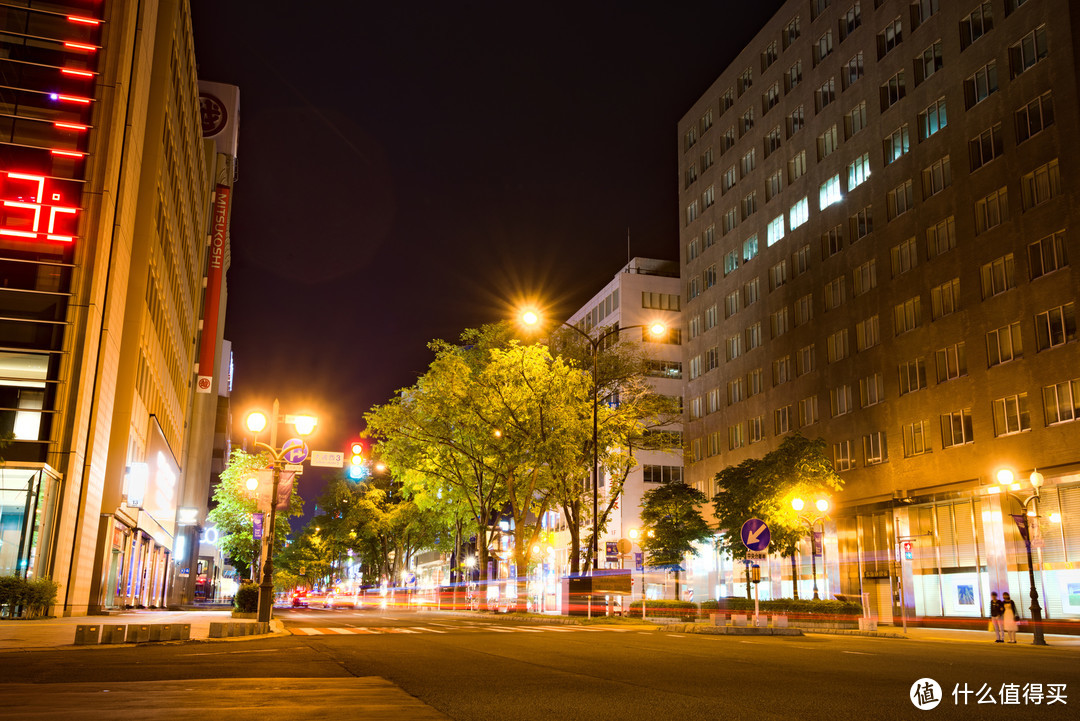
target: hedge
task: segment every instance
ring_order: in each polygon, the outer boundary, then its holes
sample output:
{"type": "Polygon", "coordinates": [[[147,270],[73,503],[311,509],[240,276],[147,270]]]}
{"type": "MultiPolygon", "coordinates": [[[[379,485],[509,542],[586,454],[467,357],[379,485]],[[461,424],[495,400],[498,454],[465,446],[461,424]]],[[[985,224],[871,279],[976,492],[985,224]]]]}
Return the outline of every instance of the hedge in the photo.
{"type": "MultiPolygon", "coordinates": [[[[645,612],[646,617],[657,617],[676,618],[689,621],[696,619],[699,614],[699,608],[697,604],[688,601],[674,600],[647,600],[645,612]]],[[[640,615],[642,602],[638,600],[630,603],[630,613],[640,615]]]]}
{"type": "Polygon", "coordinates": [[[16,617],[16,611],[20,612],[20,617],[29,619],[43,617],[55,602],[57,597],[59,585],[50,578],[42,577],[29,580],[13,576],[1,576],[0,581],[0,610],[6,607],[8,611],[8,616],[12,618],[16,617]]]}
{"type": "Polygon", "coordinates": [[[245,583],[240,586],[235,594],[234,605],[237,611],[241,613],[255,613],[258,611],[259,595],[259,586],[252,583],[245,583]]]}
{"type": "MultiPolygon", "coordinates": [[[[768,613],[786,614],[796,616],[862,616],[862,607],[860,603],[848,601],[781,598],[777,599],[760,601],[760,611],[768,613]]],[[[728,597],[719,601],[713,600],[701,603],[702,615],[721,610],[737,612],[752,612],[754,608],[754,600],[743,597],[728,597]]]]}

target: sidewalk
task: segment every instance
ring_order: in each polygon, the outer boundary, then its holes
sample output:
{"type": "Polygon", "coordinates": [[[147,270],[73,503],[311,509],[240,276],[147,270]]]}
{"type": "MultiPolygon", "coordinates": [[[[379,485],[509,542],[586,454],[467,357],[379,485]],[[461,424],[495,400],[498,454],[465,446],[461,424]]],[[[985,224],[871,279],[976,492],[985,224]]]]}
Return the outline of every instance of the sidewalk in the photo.
{"type": "MultiPolygon", "coordinates": [[[[993,634],[988,631],[924,627],[913,627],[909,626],[906,635],[908,639],[922,641],[977,643],[993,643],[993,634]]],[[[1045,640],[1048,646],[1080,650],[1080,636],[1059,634],[1045,634],[1045,640]]],[[[1032,633],[1017,633],[1017,645],[1032,645],[1032,633]]],[[[894,632],[899,635],[903,635],[903,629],[899,626],[879,626],[879,630],[894,632]]],[[[808,634],[816,632],[807,631],[808,634]]]]}
{"type": "Polygon", "coordinates": [[[36,650],[63,647],[77,648],[73,645],[77,625],[92,624],[102,625],[111,624],[191,624],[191,640],[208,640],[211,622],[245,622],[251,619],[233,619],[230,610],[194,611],[130,610],[107,616],[60,617],[37,620],[0,620],[0,652],[36,650]]]}

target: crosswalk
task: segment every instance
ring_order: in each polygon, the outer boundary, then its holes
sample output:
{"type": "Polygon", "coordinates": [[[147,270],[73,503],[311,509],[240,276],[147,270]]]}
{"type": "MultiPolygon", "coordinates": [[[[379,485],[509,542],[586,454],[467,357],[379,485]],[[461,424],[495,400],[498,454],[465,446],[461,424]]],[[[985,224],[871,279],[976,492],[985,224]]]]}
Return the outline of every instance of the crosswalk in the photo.
{"type": "Polygon", "coordinates": [[[468,632],[517,633],[584,633],[607,632],[628,632],[640,629],[621,626],[533,625],[514,626],[510,625],[478,624],[465,625],[443,624],[432,624],[424,626],[377,626],[295,627],[288,629],[292,635],[313,636],[415,634],[440,634],[468,632]]]}

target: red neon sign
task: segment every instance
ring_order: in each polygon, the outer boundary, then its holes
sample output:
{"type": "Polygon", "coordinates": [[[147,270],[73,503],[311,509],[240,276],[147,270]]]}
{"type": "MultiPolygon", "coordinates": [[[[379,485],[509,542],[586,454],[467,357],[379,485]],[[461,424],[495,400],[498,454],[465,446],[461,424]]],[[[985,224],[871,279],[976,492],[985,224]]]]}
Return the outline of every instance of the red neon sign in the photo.
{"type": "Polygon", "coordinates": [[[51,180],[45,176],[14,172],[0,171],[0,236],[29,240],[46,240],[72,243],[75,237],[74,230],[79,209],[64,204],[60,193],[51,186],[51,180]]]}

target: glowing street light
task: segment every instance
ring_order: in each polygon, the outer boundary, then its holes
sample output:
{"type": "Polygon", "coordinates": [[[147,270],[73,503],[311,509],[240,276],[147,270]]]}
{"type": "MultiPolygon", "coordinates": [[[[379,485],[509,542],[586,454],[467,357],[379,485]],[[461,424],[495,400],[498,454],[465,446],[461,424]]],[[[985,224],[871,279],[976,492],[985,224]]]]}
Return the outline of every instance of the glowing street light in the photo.
{"type": "MultiPolygon", "coordinates": [[[[814,529],[815,524],[820,520],[822,531],[822,548],[824,544],[824,524],[830,505],[828,499],[820,498],[815,503],[818,514],[811,516],[799,513],[805,508],[805,502],[802,498],[796,497],[791,500],[791,506],[799,514],[798,519],[807,525],[810,531],[813,590],[813,600],[820,600],[816,574],[816,561],[814,529]]],[[[793,590],[797,598],[797,580],[793,578],[793,590]]]]}

